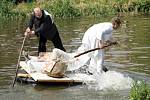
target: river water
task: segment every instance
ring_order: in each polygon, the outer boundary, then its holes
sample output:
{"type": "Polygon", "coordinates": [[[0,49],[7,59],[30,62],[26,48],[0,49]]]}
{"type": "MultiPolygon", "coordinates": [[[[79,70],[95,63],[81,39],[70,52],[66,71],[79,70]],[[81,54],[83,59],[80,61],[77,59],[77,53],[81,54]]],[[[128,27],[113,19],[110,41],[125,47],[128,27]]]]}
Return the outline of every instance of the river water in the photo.
{"type": "MultiPolygon", "coordinates": [[[[72,86],[48,86],[32,84],[22,84],[17,82],[14,88],[11,87],[15,73],[16,65],[18,59],[19,53],[23,38],[23,34],[26,28],[27,22],[28,21],[24,19],[20,20],[2,20],[1,18],[0,25],[0,31],[1,29],[0,38],[0,100],[60,100],[128,100],[129,96],[130,88],[124,88],[128,79],[137,80],[144,80],[145,82],[150,83],[150,26],[149,24],[150,20],[150,16],[139,15],[141,16],[122,16],[123,22],[122,27],[118,30],[114,32],[114,37],[119,43],[119,45],[111,47],[106,53],[105,59],[105,63],[110,71],[110,73],[108,76],[106,75],[99,79],[100,78],[96,79],[99,80],[97,85],[89,84],[78,85],[72,86]],[[111,83],[113,80],[121,84],[118,85],[119,89],[110,88],[106,90],[101,89],[102,85],[104,86],[107,82],[111,83]],[[110,75],[115,75],[117,76],[118,80],[111,79],[110,75]],[[119,76],[125,79],[121,83],[119,80],[119,76]]],[[[68,52],[73,52],[80,46],[82,37],[85,31],[93,24],[105,21],[109,21],[112,17],[83,17],[85,18],[65,19],[55,19],[55,22],[58,27],[64,46],[68,52]]],[[[34,36],[27,39],[25,43],[24,50],[29,51],[31,55],[37,54],[38,39],[34,36]]],[[[47,51],[51,51],[54,45],[50,42],[48,42],[47,45],[48,48],[47,51]]],[[[112,83],[111,86],[109,87],[113,87],[112,83]]]]}

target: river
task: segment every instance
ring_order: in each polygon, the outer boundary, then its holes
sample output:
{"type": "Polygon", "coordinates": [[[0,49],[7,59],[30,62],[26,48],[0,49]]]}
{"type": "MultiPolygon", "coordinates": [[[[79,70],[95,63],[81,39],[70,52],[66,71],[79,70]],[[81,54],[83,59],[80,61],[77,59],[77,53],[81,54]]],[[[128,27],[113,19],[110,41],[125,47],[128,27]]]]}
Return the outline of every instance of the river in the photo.
{"type": "MultiPolygon", "coordinates": [[[[11,87],[14,78],[16,66],[23,38],[23,34],[26,28],[27,24],[27,20],[24,19],[20,20],[0,20],[0,31],[1,29],[0,38],[0,94],[0,100],[59,100],[125,100],[129,99],[129,95],[130,89],[116,90],[115,91],[112,89],[105,91],[98,88],[98,86],[91,86],[85,84],[81,85],[69,86],[47,86],[32,84],[22,84],[17,82],[14,88],[11,87]]],[[[149,24],[150,20],[150,16],[143,15],[137,16],[131,16],[127,15],[122,17],[123,21],[121,28],[113,33],[115,38],[119,43],[119,45],[111,47],[107,52],[106,50],[105,63],[109,70],[117,72],[129,77],[134,80],[143,80],[148,83],[150,83],[150,26],[149,24]]],[[[61,38],[63,42],[64,46],[68,52],[73,52],[80,46],[83,34],[90,26],[97,23],[111,20],[112,17],[83,17],[85,18],[65,19],[55,19],[55,22],[59,30],[61,38]]],[[[31,55],[37,54],[38,39],[34,36],[27,39],[25,43],[24,50],[29,51],[31,55]]],[[[47,51],[51,51],[54,45],[50,42],[48,42],[47,45],[48,48],[47,51]]]]}

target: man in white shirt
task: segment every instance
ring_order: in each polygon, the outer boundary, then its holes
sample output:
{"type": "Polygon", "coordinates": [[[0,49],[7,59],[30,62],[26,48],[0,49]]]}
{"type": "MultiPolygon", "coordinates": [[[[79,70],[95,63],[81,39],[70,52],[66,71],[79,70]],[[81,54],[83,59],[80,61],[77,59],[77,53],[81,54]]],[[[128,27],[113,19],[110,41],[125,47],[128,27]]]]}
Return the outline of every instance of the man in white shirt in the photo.
{"type": "MultiPolygon", "coordinates": [[[[79,52],[82,52],[92,49],[106,45],[106,43],[111,42],[112,40],[112,32],[120,27],[121,22],[120,18],[116,17],[114,17],[111,22],[107,22],[96,24],[89,28],[85,33],[82,40],[82,44],[78,49],[79,52]]],[[[87,59],[90,59],[90,62],[88,71],[92,74],[96,72],[100,73],[104,71],[106,72],[107,70],[108,69],[103,66],[104,60],[104,50],[102,49],[100,50],[98,50],[87,54],[86,56],[88,56],[87,59]]]]}

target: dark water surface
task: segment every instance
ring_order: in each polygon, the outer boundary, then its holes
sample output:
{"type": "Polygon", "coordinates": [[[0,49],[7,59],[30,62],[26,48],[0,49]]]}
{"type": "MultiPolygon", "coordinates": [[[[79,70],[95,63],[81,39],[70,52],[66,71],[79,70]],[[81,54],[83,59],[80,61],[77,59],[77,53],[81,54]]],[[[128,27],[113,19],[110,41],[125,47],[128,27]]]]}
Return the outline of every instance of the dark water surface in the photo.
{"type": "MultiPolygon", "coordinates": [[[[24,84],[16,83],[15,88],[10,88],[14,77],[16,66],[17,61],[19,54],[19,50],[21,46],[23,38],[23,34],[26,28],[27,20],[0,20],[0,31],[1,29],[0,38],[0,100],[58,100],[127,100],[129,95],[129,90],[116,91],[116,93],[113,91],[102,91],[98,90],[90,89],[85,85],[69,86],[44,86],[32,84],[24,84]]],[[[119,45],[114,47],[110,48],[110,50],[106,52],[106,58],[105,63],[110,70],[114,70],[128,75],[135,80],[143,80],[150,84],[150,23],[149,25],[150,20],[150,16],[125,16],[123,18],[124,22],[119,30],[114,32],[114,38],[119,41],[119,45]]],[[[93,24],[105,21],[108,21],[112,18],[108,17],[103,18],[87,17],[88,18],[65,19],[56,19],[55,21],[58,27],[64,45],[68,52],[72,52],[76,50],[80,46],[82,37],[85,31],[93,24]]],[[[36,54],[38,42],[35,36],[27,39],[25,45],[24,49],[32,54],[36,54]]],[[[49,46],[48,51],[52,50],[53,46],[51,42],[48,42],[47,46],[49,46]]]]}

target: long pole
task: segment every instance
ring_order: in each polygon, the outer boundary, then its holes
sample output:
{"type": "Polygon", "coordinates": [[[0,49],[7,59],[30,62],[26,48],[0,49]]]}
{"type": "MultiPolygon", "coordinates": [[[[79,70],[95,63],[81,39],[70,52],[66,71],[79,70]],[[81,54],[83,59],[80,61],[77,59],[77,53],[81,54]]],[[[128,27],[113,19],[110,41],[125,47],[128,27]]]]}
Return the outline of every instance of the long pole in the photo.
{"type": "Polygon", "coordinates": [[[87,53],[97,50],[98,50],[108,47],[112,45],[116,45],[118,43],[116,42],[112,42],[107,45],[102,46],[104,47],[91,49],[90,50],[83,52],[73,57],[75,57],[75,58],[87,53]]]}
{"type": "Polygon", "coordinates": [[[20,60],[22,52],[24,45],[27,35],[26,34],[23,40],[23,41],[20,52],[18,60],[16,67],[16,70],[14,79],[12,85],[12,87],[14,87],[16,80],[18,72],[20,60]]]}

